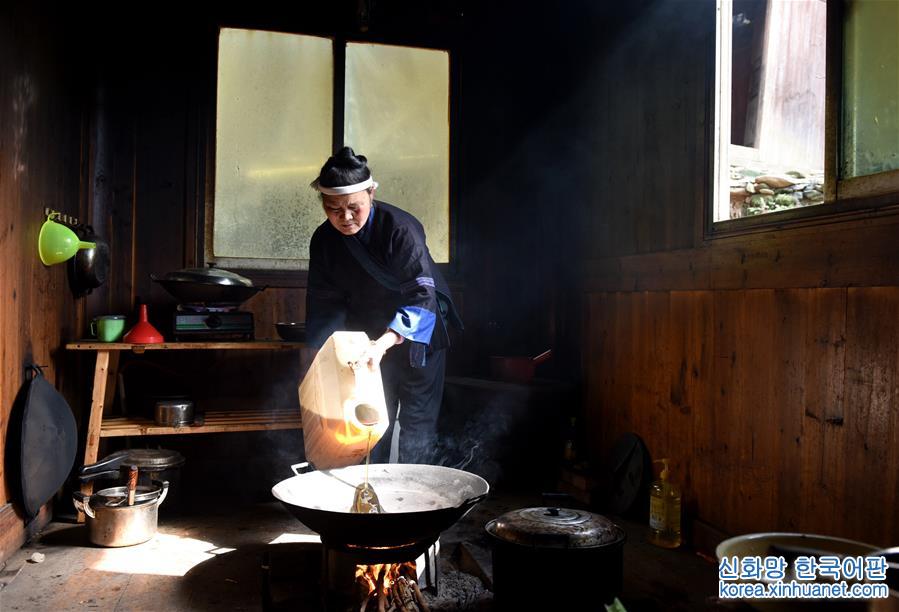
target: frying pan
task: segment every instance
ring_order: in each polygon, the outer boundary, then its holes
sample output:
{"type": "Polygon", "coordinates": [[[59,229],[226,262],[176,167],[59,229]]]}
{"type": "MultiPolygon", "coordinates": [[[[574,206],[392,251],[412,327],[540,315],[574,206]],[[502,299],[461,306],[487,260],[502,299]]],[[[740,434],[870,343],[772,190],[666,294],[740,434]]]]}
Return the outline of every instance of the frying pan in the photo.
{"type": "Polygon", "coordinates": [[[306,464],[291,466],[297,475],[280,482],[273,487],[272,493],[298,520],[321,536],[322,542],[329,546],[378,548],[413,547],[422,543],[430,544],[444,531],[460,519],[488,494],[489,484],[477,475],[447,467],[415,464],[374,464],[369,466],[369,482],[376,491],[384,514],[359,514],[348,512],[353,502],[356,486],[363,483],[365,466],[359,465],[335,469],[299,473],[298,468],[306,464]]]}

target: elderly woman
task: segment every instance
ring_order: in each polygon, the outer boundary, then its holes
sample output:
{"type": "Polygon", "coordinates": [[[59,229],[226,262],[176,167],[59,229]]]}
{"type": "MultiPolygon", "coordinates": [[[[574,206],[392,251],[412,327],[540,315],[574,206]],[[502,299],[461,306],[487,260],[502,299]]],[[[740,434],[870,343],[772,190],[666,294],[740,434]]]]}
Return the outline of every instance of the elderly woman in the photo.
{"type": "Polygon", "coordinates": [[[380,364],[391,425],[370,455],[373,462],[387,463],[394,426],[399,411],[400,434],[398,458],[400,463],[430,463],[436,440],[436,426],[443,392],[446,352],[449,343],[447,321],[462,329],[446,283],[431,257],[421,223],[409,213],[373,198],[377,187],[365,158],[346,146],[326,161],[312,187],[320,191],[327,220],[316,229],[311,240],[306,312],[307,337],[318,348],[336,330],[364,331],[373,339],[368,350],[358,358],[357,366],[380,364]]]}

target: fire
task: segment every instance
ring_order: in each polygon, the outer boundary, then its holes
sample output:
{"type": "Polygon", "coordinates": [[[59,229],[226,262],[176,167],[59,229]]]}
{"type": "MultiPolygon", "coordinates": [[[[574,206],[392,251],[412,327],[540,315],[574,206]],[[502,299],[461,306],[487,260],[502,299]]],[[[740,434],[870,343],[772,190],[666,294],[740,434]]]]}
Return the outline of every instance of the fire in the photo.
{"type": "Polygon", "coordinates": [[[357,565],[355,573],[355,579],[360,591],[362,604],[360,610],[428,610],[416,582],[416,564],[412,562],[398,564],[383,564],[357,565]]]}
{"type": "Polygon", "coordinates": [[[386,595],[399,577],[402,575],[409,579],[415,580],[416,567],[414,563],[392,564],[357,565],[355,575],[357,583],[363,585],[367,583],[370,595],[374,593],[378,590],[378,585],[381,584],[381,589],[386,595]]]}

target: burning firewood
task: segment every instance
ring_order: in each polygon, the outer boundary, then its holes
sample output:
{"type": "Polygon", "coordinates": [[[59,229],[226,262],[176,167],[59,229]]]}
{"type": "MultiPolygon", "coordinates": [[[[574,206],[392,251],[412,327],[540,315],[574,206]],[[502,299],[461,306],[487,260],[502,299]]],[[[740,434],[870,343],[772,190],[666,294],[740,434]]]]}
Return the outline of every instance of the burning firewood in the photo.
{"type": "Polygon", "coordinates": [[[420,612],[430,612],[430,609],[425,600],[420,590],[418,585],[416,581],[411,581],[411,586],[420,610],[420,612]]]}
{"type": "Polygon", "coordinates": [[[412,563],[404,564],[378,564],[357,566],[355,583],[358,595],[356,601],[360,602],[359,612],[421,612],[431,612],[428,607],[416,582],[416,566],[412,563]]]}
{"type": "Polygon", "coordinates": [[[429,607],[425,601],[417,584],[414,580],[409,580],[404,576],[400,576],[389,589],[389,598],[392,604],[385,612],[430,612],[429,607]]]}
{"type": "Polygon", "coordinates": [[[382,566],[377,578],[376,589],[378,596],[378,612],[386,612],[387,608],[387,589],[384,588],[384,584],[389,566],[386,564],[382,566]]]}
{"type": "Polygon", "coordinates": [[[417,610],[419,608],[414,601],[414,595],[408,581],[404,576],[400,576],[395,583],[394,586],[395,597],[398,602],[398,606],[402,612],[404,612],[410,607],[411,607],[417,610]]]}

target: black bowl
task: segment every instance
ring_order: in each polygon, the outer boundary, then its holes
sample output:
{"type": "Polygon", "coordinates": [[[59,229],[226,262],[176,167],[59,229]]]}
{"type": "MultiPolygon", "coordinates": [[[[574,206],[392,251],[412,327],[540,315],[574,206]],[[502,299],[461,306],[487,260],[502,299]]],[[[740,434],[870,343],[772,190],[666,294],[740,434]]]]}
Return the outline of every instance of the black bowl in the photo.
{"type": "Polygon", "coordinates": [[[278,335],[284,340],[291,342],[304,342],[306,338],[306,327],[304,322],[300,323],[290,322],[279,322],[275,324],[278,335]]]}

